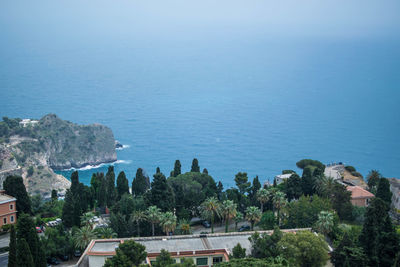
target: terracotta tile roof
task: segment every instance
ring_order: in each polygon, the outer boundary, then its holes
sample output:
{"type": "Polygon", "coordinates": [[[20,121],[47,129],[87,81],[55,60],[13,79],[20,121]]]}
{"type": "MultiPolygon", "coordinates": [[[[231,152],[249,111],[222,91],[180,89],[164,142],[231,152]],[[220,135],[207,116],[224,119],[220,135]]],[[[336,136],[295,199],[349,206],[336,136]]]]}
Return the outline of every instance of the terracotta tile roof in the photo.
{"type": "Polygon", "coordinates": [[[351,192],[352,194],[351,198],[353,199],[362,198],[370,198],[374,197],[374,195],[368,191],[358,186],[349,186],[348,185],[347,190],[351,192]]]}

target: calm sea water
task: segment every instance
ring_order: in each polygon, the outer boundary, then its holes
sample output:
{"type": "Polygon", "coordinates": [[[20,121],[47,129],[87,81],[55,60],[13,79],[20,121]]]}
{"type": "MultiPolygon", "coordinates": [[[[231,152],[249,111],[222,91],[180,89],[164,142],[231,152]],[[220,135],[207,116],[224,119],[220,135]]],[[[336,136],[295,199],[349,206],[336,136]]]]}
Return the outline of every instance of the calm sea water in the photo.
{"type": "MultiPolygon", "coordinates": [[[[387,177],[399,177],[400,149],[399,135],[400,131],[400,38],[272,38],[256,30],[240,35],[228,32],[198,35],[166,36],[129,36],[119,33],[112,37],[99,35],[87,37],[82,34],[48,35],[36,26],[25,28],[1,28],[0,57],[0,112],[2,116],[26,118],[39,118],[48,113],[55,113],[63,119],[81,124],[102,123],[112,129],[117,140],[130,147],[117,152],[120,163],[114,165],[117,172],[124,170],[131,182],[138,167],[144,168],[151,177],[158,165],[166,175],[172,170],[175,159],[180,159],[183,171],[189,171],[193,157],[199,158],[200,168],[206,168],[216,180],[221,180],[226,187],[233,186],[235,172],[244,171],[252,178],[257,175],[263,180],[271,179],[283,169],[296,169],[295,162],[304,158],[317,159],[325,163],[341,161],[353,165],[365,176],[370,169],[377,169],[387,177]]],[[[107,166],[95,169],[80,171],[81,180],[87,184],[93,171],[106,171],[107,166]]],[[[58,29],[53,28],[49,33],[55,33],[58,29]]],[[[62,172],[68,177],[71,172],[62,172]]]]}

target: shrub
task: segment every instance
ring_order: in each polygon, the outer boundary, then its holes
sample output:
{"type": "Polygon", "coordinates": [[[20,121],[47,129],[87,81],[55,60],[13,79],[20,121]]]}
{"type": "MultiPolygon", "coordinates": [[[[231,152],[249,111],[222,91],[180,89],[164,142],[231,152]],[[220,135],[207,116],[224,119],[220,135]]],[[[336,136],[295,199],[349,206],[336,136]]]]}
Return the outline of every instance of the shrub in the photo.
{"type": "Polygon", "coordinates": [[[355,167],[348,165],[350,166],[345,166],[345,169],[349,172],[351,173],[356,171],[356,168],[355,167]]]}
{"type": "Polygon", "coordinates": [[[260,221],[258,225],[264,230],[270,230],[274,229],[274,225],[276,224],[276,219],[274,213],[271,211],[268,211],[264,212],[260,221]]]}

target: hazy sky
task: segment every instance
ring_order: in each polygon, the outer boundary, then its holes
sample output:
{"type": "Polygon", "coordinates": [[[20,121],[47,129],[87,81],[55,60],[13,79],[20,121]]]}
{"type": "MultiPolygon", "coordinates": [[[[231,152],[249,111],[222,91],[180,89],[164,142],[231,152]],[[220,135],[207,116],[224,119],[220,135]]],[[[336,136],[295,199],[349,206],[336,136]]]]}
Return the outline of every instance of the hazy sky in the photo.
{"type": "Polygon", "coordinates": [[[203,0],[199,1],[177,0],[172,1],[168,0],[157,1],[147,0],[140,1],[130,0],[106,1],[102,0],[88,1],[25,1],[3,0],[0,3],[0,33],[31,35],[51,34],[55,36],[83,38],[100,35],[123,38],[134,34],[138,36],[153,36],[163,38],[173,38],[178,35],[186,35],[190,36],[201,35],[239,34],[266,33],[264,35],[299,38],[306,37],[343,38],[374,37],[378,36],[396,38],[400,35],[400,0],[347,0],[343,1],[335,0],[315,0],[311,1],[289,0],[270,1],[266,0],[203,0]]]}

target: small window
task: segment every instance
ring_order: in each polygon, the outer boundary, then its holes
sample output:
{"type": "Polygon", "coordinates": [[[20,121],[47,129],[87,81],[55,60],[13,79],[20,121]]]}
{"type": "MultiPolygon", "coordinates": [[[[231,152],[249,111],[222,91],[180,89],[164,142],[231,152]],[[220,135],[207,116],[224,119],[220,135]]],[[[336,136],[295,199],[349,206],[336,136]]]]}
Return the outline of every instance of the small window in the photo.
{"type": "Polygon", "coordinates": [[[219,263],[223,261],[223,258],[221,257],[213,257],[213,264],[219,263]]]}
{"type": "Polygon", "coordinates": [[[14,208],[13,204],[10,204],[10,210],[13,210],[14,208]]]}
{"type": "Polygon", "coordinates": [[[208,258],[197,258],[196,261],[196,265],[201,266],[207,266],[208,264],[208,258]]]}
{"type": "Polygon", "coordinates": [[[14,222],[14,216],[12,216],[14,215],[10,216],[10,221],[13,222],[14,222]]]}
{"type": "Polygon", "coordinates": [[[3,224],[7,224],[7,218],[3,218],[3,224]]]}

